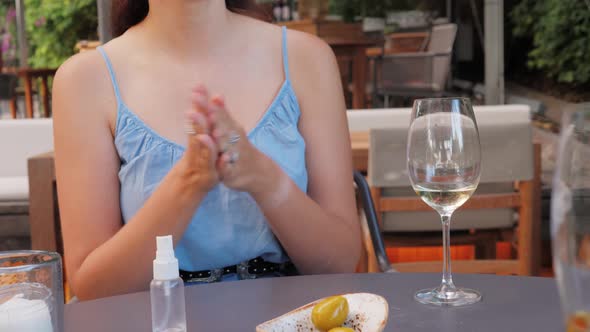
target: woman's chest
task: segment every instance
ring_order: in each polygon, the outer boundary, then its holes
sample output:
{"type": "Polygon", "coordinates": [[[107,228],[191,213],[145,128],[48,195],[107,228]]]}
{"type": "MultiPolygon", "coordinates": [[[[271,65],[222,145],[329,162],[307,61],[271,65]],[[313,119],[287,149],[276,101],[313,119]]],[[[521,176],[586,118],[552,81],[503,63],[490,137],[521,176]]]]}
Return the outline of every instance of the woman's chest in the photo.
{"type": "Polygon", "coordinates": [[[242,66],[229,66],[225,68],[217,66],[204,67],[169,70],[158,68],[141,71],[132,78],[128,77],[121,79],[121,88],[122,100],[126,106],[149,126],[161,135],[183,146],[187,139],[183,131],[185,120],[185,113],[192,109],[191,94],[192,89],[199,84],[207,88],[211,97],[221,95],[225,100],[229,112],[238,123],[248,132],[255,127],[275,98],[283,82],[280,73],[264,72],[257,72],[242,66]]]}

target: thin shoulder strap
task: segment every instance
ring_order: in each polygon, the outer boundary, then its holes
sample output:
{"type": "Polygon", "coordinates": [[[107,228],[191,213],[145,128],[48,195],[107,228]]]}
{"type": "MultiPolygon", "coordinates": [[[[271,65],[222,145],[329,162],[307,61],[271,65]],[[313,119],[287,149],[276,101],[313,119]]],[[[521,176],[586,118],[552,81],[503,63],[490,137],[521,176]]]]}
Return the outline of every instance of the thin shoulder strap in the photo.
{"type": "Polygon", "coordinates": [[[97,49],[102,56],[104,60],[108,70],[112,83],[113,88],[116,98],[117,102],[119,103],[122,101],[119,88],[114,70],[111,62],[108,56],[102,47],[103,46],[98,46],[97,49]]]}
{"type": "Polygon", "coordinates": [[[282,28],[282,52],[283,58],[284,74],[287,81],[290,81],[289,66],[288,56],[287,39],[287,29],[284,25],[282,28]]]}

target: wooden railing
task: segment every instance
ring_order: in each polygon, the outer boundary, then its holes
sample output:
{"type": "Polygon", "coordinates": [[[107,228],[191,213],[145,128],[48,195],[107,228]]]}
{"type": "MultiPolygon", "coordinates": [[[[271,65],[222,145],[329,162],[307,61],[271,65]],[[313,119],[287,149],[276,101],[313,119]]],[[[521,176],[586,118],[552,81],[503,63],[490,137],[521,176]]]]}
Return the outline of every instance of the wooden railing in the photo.
{"type": "MultiPolygon", "coordinates": [[[[47,68],[41,68],[37,69],[29,68],[9,68],[3,68],[3,72],[13,74],[19,77],[22,81],[22,85],[24,90],[25,108],[25,118],[34,118],[34,111],[33,98],[34,92],[33,87],[33,83],[40,80],[40,88],[39,92],[43,114],[44,117],[51,117],[50,96],[50,81],[53,77],[57,69],[47,68]]],[[[12,118],[16,118],[17,114],[17,99],[18,93],[11,100],[10,106],[12,118]]]]}

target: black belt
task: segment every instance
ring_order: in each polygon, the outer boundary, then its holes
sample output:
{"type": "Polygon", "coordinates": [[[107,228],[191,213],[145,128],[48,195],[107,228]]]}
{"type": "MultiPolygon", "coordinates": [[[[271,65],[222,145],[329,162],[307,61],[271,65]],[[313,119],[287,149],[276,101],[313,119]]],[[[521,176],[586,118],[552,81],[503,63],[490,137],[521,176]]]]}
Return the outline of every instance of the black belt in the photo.
{"type": "Polygon", "coordinates": [[[281,263],[274,263],[268,262],[260,257],[248,261],[218,269],[195,271],[190,271],[180,270],[180,276],[186,283],[198,282],[211,283],[221,281],[224,275],[237,274],[239,279],[254,279],[266,276],[284,276],[297,275],[298,273],[295,267],[291,262],[281,263]]]}

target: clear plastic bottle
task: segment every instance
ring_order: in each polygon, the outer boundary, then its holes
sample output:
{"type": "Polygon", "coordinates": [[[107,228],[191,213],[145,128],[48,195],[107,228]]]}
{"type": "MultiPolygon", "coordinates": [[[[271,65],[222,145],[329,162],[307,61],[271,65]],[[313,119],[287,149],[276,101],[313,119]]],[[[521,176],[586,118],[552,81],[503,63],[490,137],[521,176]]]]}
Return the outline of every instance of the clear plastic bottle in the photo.
{"type": "Polygon", "coordinates": [[[153,263],[153,268],[154,278],[150,285],[152,320],[152,332],[186,332],[186,318],[184,288],[183,280],[179,276],[178,261],[174,256],[172,236],[164,236],[162,237],[157,237],[157,249],[156,258],[153,263]]]}

